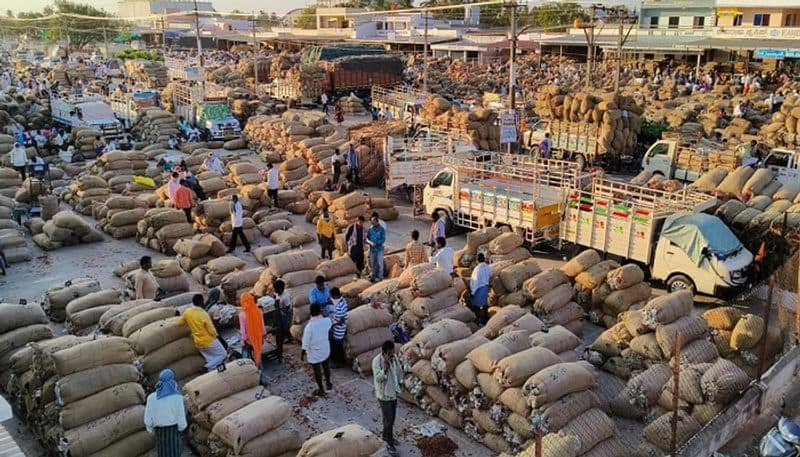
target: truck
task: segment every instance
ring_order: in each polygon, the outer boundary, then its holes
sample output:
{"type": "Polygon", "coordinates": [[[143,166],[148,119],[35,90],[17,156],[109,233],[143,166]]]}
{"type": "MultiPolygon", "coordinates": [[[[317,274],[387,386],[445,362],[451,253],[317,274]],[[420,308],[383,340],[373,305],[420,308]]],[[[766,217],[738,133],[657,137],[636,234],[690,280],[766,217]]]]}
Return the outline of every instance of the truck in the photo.
{"type": "Polygon", "coordinates": [[[704,294],[718,296],[730,294],[748,284],[750,268],[754,258],[729,228],[718,217],[704,213],[717,205],[716,199],[704,194],[686,189],[676,192],[664,192],[609,179],[596,178],[588,190],[573,189],[568,195],[560,228],[560,239],[579,247],[595,249],[600,253],[616,257],[624,262],[634,262],[650,273],[651,279],[664,282],[669,291],[687,289],[704,294]]]}
{"type": "Polygon", "coordinates": [[[195,57],[188,57],[185,59],[170,57],[165,57],[164,61],[164,65],[167,69],[167,74],[170,79],[174,81],[203,81],[205,78],[205,70],[200,64],[199,58],[195,57]]]}
{"type": "Polygon", "coordinates": [[[122,96],[110,95],[107,100],[115,116],[127,126],[131,126],[138,118],[140,112],[146,108],[157,107],[159,104],[159,95],[157,91],[144,91],[125,94],[122,96]]]}
{"type": "Polygon", "coordinates": [[[410,88],[402,87],[395,87],[373,86],[371,93],[371,105],[379,111],[388,110],[395,119],[401,119],[409,125],[414,125],[420,122],[420,112],[425,102],[431,94],[410,88]]]}
{"type": "Polygon", "coordinates": [[[655,142],[644,154],[642,160],[642,169],[653,175],[660,175],[668,179],[674,179],[689,182],[695,182],[705,172],[718,166],[724,166],[733,170],[739,165],[739,159],[735,151],[726,149],[722,145],[703,139],[687,141],[676,139],[663,139],[655,142]]]}
{"type": "Polygon", "coordinates": [[[496,153],[472,151],[445,155],[442,159],[444,166],[428,183],[423,192],[423,206],[427,214],[437,213],[445,219],[447,229],[457,226],[475,230],[490,226],[507,226],[521,235],[532,246],[558,238],[561,214],[568,192],[589,184],[595,172],[584,172],[573,162],[496,153]]]}
{"type": "Polygon", "coordinates": [[[557,120],[539,120],[522,133],[523,148],[529,151],[533,156],[538,155],[540,145],[546,134],[550,133],[550,138],[552,142],[551,157],[556,159],[574,161],[583,168],[588,164],[596,164],[608,159],[606,152],[600,145],[598,138],[601,132],[593,123],[573,122],[557,120]]]}
{"type": "Polygon", "coordinates": [[[120,138],[124,133],[124,128],[120,120],[116,118],[112,108],[98,95],[87,95],[77,96],[72,93],[51,94],[50,102],[51,117],[56,122],[69,127],[82,126],[88,126],[100,130],[106,138],[120,138]]]}
{"type": "Polygon", "coordinates": [[[241,137],[241,129],[239,121],[232,115],[227,99],[222,88],[209,83],[190,86],[189,84],[177,83],[173,91],[173,104],[175,113],[185,119],[189,124],[197,127],[211,139],[226,140],[241,137]]]}

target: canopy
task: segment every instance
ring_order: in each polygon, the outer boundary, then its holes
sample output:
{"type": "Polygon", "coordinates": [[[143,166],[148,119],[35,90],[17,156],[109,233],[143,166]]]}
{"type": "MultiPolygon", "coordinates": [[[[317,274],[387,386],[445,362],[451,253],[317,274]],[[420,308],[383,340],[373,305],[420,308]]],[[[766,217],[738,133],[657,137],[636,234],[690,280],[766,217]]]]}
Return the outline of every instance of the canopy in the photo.
{"type": "Polygon", "coordinates": [[[704,249],[710,254],[715,254],[718,258],[723,259],[743,248],[742,244],[726,225],[717,217],[702,213],[697,213],[678,217],[674,221],[671,226],[662,232],[662,236],[683,249],[694,262],[699,265],[703,258],[704,249]]]}

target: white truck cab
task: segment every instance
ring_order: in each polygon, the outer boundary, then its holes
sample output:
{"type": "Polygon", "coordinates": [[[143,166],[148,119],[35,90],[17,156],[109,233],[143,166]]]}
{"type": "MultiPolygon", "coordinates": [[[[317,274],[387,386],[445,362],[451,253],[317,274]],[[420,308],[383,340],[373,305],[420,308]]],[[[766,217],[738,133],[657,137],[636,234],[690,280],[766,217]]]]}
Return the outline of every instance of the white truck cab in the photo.
{"type": "Polygon", "coordinates": [[[642,160],[642,169],[654,175],[660,175],[668,179],[673,179],[690,182],[694,182],[709,169],[707,157],[712,152],[723,155],[728,156],[728,162],[738,167],[739,161],[735,151],[723,149],[723,145],[719,145],[707,140],[703,140],[689,144],[673,139],[663,139],[655,142],[644,154],[642,160]],[[699,164],[689,167],[684,166],[686,160],[699,160],[699,164]]]}
{"type": "Polygon", "coordinates": [[[778,181],[783,184],[800,182],[800,152],[793,150],[780,148],[776,148],[771,150],[764,161],[763,166],[774,173],[778,181]]]}

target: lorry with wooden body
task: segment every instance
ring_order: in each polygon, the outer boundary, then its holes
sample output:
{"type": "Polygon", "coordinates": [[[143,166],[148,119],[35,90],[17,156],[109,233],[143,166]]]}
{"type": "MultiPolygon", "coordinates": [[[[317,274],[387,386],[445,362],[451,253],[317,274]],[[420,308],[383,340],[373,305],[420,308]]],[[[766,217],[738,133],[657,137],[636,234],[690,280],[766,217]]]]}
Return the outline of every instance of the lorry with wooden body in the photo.
{"type": "Polygon", "coordinates": [[[50,99],[50,110],[52,119],[59,124],[71,127],[88,126],[103,132],[104,138],[120,138],[124,133],[123,125],[116,117],[110,105],[99,95],[83,95],[79,96],[66,92],[52,95],[50,99]]]}

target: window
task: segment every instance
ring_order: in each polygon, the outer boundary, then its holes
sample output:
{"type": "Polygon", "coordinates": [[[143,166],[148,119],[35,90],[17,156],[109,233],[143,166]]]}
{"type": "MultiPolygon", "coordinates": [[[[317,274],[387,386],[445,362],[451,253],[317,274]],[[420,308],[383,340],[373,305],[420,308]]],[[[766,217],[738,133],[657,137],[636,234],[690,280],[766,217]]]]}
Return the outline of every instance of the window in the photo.
{"type": "Polygon", "coordinates": [[[658,28],[659,22],[659,17],[657,16],[651,16],[650,19],[650,27],[651,29],[658,28]]]}
{"type": "Polygon", "coordinates": [[[743,21],[743,15],[741,14],[736,14],[734,17],[733,22],[733,26],[741,26],[743,21]]]}
{"type": "Polygon", "coordinates": [[[669,17],[668,23],[668,27],[672,29],[677,28],[678,28],[679,24],[679,17],[675,16],[671,16],[673,17],[669,17]]]}
{"type": "Polygon", "coordinates": [[[790,155],[777,152],[774,152],[769,155],[765,162],[765,166],[769,167],[771,166],[780,167],[784,167],[788,166],[789,160],[790,155]]]}
{"type": "Polygon", "coordinates": [[[379,30],[383,30],[384,28],[384,23],[382,22],[377,22],[376,25],[376,29],[379,30]]]}
{"type": "Polygon", "coordinates": [[[769,26],[770,14],[756,14],[754,15],[753,24],[755,26],[761,26],[765,27],[769,26]]]}
{"type": "Polygon", "coordinates": [[[704,28],[705,24],[705,17],[703,16],[695,16],[693,19],[693,28],[698,29],[704,28]]]}
{"type": "Polygon", "coordinates": [[[651,149],[649,154],[651,157],[668,154],[669,150],[669,144],[663,143],[659,143],[654,146],[651,149]]]}
{"type": "Polygon", "coordinates": [[[794,14],[787,14],[784,21],[784,26],[794,26],[795,24],[796,19],[794,14]]]}
{"type": "Polygon", "coordinates": [[[436,176],[431,183],[431,187],[448,186],[452,185],[453,177],[453,173],[448,171],[443,171],[436,176]]]}

